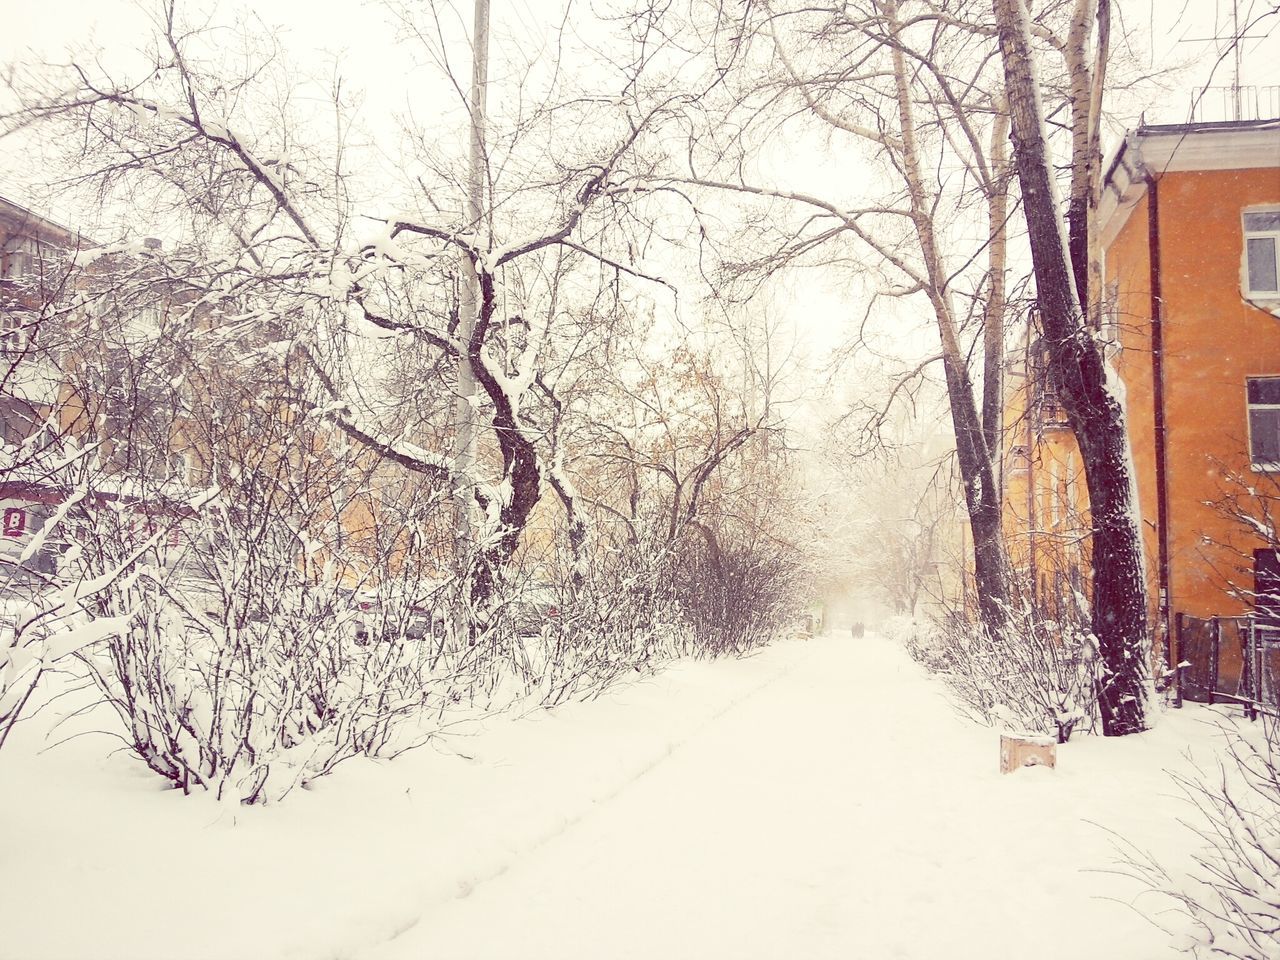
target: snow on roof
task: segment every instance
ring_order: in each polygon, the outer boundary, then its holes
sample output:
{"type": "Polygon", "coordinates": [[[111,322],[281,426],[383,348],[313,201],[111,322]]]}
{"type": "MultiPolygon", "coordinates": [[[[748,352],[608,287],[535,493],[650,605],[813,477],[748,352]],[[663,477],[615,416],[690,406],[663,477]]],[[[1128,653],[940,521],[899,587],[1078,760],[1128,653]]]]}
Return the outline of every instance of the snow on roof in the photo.
{"type": "Polygon", "coordinates": [[[1105,247],[1118,234],[1133,207],[1145,193],[1147,178],[1175,172],[1269,168],[1280,168],[1280,119],[1198,122],[1177,124],[1142,125],[1128,133],[1106,167],[1098,217],[1099,231],[1105,247]]]}
{"type": "Polygon", "coordinates": [[[92,242],[78,232],[36,212],[31,209],[0,195],[0,223],[13,224],[22,231],[36,235],[43,239],[69,246],[81,246],[92,245],[92,242]]]}

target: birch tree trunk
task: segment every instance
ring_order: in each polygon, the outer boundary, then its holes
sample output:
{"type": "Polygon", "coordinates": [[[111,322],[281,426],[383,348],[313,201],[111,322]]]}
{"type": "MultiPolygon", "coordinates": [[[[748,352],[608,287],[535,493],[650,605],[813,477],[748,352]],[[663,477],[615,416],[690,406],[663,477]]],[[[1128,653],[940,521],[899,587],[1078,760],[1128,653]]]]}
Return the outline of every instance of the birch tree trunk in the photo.
{"type": "MultiPolygon", "coordinates": [[[[981,621],[989,629],[1002,630],[1007,620],[1008,568],[1002,528],[1001,506],[993,451],[986,428],[999,412],[979,409],[964,350],[960,342],[946,274],[933,226],[934,206],[924,184],[917,144],[910,71],[901,47],[894,44],[891,53],[901,135],[899,167],[907,188],[911,216],[927,278],[925,291],[931,302],[939,330],[950,410],[957,447],[957,456],[974,544],[974,577],[981,621]]],[[[990,253],[998,280],[992,272],[992,292],[987,305],[997,309],[996,324],[1003,315],[1003,264],[1004,236],[1003,217],[990,253]]],[[[994,406],[1000,391],[1000,361],[998,350],[994,358],[987,354],[985,407],[994,406]]],[[[897,0],[886,0],[880,6],[891,37],[901,32],[897,0]]]]}
{"type": "Polygon", "coordinates": [[[1127,735],[1145,729],[1150,649],[1136,492],[1123,407],[1083,313],[1077,283],[1087,286],[1086,274],[1074,269],[1059,213],[1035,65],[1031,51],[1028,16],[1023,0],[993,0],[1005,73],[1015,165],[1021,186],[1051,377],[1059,393],[1082,456],[1092,515],[1092,627],[1098,641],[1102,667],[1098,694],[1105,736],[1127,735]]]}
{"type": "Polygon", "coordinates": [[[983,340],[983,361],[984,365],[982,411],[984,438],[996,472],[995,481],[998,501],[1004,502],[1004,479],[997,453],[1003,444],[1004,362],[1004,317],[1007,299],[1006,285],[1008,198],[1008,163],[1006,151],[1009,128],[1006,108],[1002,102],[998,105],[990,143],[990,186],[987,191],[988,219],[988,295],[984,313],[983,340]]]}

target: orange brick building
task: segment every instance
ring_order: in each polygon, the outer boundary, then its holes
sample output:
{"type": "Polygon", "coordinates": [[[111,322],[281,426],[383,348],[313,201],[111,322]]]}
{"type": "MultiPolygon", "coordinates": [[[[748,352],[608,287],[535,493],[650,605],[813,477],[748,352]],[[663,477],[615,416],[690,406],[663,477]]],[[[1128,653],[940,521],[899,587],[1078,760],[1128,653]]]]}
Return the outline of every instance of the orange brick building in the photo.
{"type": "Polygon", "coordinates": [[[1005,410],[1007,429],[1003,468],[1003,525],[1011,561],[1019,575],[1022,588],[1028,590],[1040,609],[1059,619],[1069,616],[1063,605],[1074,603],[1073,595],[1086,595],[1088,503],[1081,462],[1072,433],[1045,372],[1046,366],[1033,320],[1029,323],[1026,340],[1006,369],[1010,393],[1005,410]]]}
{"type": "MultiPolygon", "coordinates": [[[[1156,654],[1179,655],[1171,645],[1178,614],[1200,618],[1247,614],[1280,599],[1275,523],[1280,517],[1280,181],[1280,120],[1144,126],[1129,135],[1107,167],[1097,219],[1104,259],[1102,337],[1124,388],[1141,513],[1156,654]]],[[[1050,581],[1087,568],[1087,499],[1078,452],[1042,371],[1033,332],[1011,381],[1005,491],[1006,522],[1015,563],[1030,570],[1038,591],[1057,593],[1050,581]]]]}

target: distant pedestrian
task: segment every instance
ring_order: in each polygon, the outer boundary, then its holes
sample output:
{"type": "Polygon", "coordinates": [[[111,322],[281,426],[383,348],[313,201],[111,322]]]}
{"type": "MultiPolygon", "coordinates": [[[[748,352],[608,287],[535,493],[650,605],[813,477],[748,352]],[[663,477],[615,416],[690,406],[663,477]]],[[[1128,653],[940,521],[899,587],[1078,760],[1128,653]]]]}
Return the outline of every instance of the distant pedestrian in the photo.
{"type": "Polygon", "coordinates": [[[865,628],[863,622],[855,622],[852,626],[852,635],[854,639],[862,638],[865,632],[865,628]]]}

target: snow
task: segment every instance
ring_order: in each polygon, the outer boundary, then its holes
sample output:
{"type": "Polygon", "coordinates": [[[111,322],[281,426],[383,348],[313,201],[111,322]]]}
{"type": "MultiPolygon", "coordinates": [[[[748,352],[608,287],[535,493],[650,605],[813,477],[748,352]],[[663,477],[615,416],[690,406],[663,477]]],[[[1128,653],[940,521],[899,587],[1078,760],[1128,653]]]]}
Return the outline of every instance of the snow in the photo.
{"type": "Polygon", "coordinates": [[[403,434],[399,436],[392,436],[384,433],[354,410],[347,401],[335,399],[329,403],[314,410],[313,415],[320,417],[336,416],[380,445],[402,456],[407,457],[451,475],[454,471],[454,465],[450,459],[426,449],[404,438],[403,434]]]}
{"type": "Polygon", "coordinates": [[[73,256],[73,263],[75,267],[82,269],[88,268],[102,258],[119,254],[127,256],[140,256],[147,252],[144,238],[138,237],[123,242],[80,250],[73,256]]]}
{"type": "MultiPolygon", "coordinates": [[[[359,958],[884,958],[972,960],[1175,957],[1166,935],[1129,907],[1139,889],[1113,874],[1113,830],[1144,849],[1184,858],[1194,837],[1176,820],[1187,812],[1163,771],[1212,756],[1215,730],[1204,707],[1172,712],[1154,732],[1118,740],[1078,737],[1058,749],[1058,768],[998,774],[998,732],[961,721],[932,681],[891,640],[843,636],[783,642],[746,661],[686,662],[589,703],[456,724],[451,736],[389,762],[355,760],[280,805],[246,809],[172,791],[102,737],[81,736],[44,751],[53,716],[81,707],[85,694],[67,693],[17,729],[0,758],[0,958],[91,958],[359,958]]],[[[68,720],[51,738],[111,726],[102,712],[68,720]]]]}

